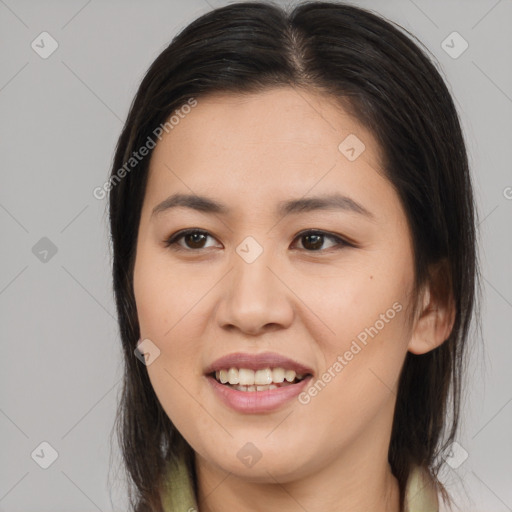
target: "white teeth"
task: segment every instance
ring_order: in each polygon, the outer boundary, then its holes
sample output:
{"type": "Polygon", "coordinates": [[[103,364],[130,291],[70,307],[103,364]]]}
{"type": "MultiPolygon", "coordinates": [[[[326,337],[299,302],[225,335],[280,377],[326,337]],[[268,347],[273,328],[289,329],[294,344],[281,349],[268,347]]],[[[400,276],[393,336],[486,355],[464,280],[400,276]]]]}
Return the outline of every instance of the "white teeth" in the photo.
{"type": "Polygon", "coordinates": [[[247,369],[242,369],[239,369],[239,384],[249,386],[254,385],[254,378],[255,374],[253,370],[247,369]]]}
{"type": "Polygon", "coordinates": [[[244,386],[236,385],[232,386],[235,390],[247,392],[248,391],[263,391],[276,389],[279,387],[271,383],[271,385],[261,386],[244,386]]]}
{"type": "Polygon", "coordinates": [[[234,368],[230,368],[228,372],[228,379],[230,384],[233,385],[239,384],[239,374],[238,370],[234,368]]]}
{"type": "Polygon", "coordinates": [[[255,373],[255,384],[258,385],[268,385],[272,383],[273,373],[269,368],[268,368],[261,370],[257,370],[255,373]]]}
{"type": "Polygon", "coordinates": [[[292,370],[286,370],[285,375],[285,379],[289,382],[293,382],[296,376],[296,372],[292,370]]]}
{"type": "Polygon", "coordinates": [[[280,367],[272,369],[266,368],[255,371],[243,368],[239,369],[232,367],[231,368],[219,370],[215,372],[216,379],[223,384],[229,384],[236,389],[254,391],[261,387],[267,389],[273,389],[278,386],[271,388],[269,386],[275,384],[285,384],[294,382],[296,378],[302,380],[307,374],[298,374],[293,370],[286,370],[280,367]]]}
{"type": "Polygon", "coordinates": [[[282,383],[284,380],[285,374],[285,370],[282,368],[276,368],[272,370],[272,379],[274,383],[282,383]]]}

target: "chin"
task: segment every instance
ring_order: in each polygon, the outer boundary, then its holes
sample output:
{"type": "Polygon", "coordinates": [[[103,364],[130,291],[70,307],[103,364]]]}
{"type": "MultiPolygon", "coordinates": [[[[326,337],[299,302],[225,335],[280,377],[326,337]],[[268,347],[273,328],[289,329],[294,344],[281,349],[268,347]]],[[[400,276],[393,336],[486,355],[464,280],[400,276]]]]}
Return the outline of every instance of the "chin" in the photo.
{"type": "MultiPolygon", "coordinates": [[[[215,466],[224,472],[228,473],[252,483],[287,483],[302,478],[315,470],[314,457],[302,452],[300,460],[297,455],[299,451],[297,447],[304,443],[290,443],[289,448],[277,443],[266,443],[260,436],[261,442],[242,441],[238,440],[221,452],[209,453],[201,456],[207,463],[215,466]]],[[[250,436],[244,437],[244,439],[250,439],[250,436]]]]}

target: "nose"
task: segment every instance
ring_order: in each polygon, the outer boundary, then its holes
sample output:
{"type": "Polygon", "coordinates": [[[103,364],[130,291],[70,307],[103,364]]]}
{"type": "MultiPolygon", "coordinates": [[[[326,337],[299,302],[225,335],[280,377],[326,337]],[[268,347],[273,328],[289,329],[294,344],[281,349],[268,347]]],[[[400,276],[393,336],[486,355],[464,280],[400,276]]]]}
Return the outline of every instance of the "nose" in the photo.
{"type": "Polygon", "coordinates": [[[258,335],[268,331],[273,331],[289,327],[293,321],[294,314],[293,301],[293,293],[287,285],[283,275],[280,275],[279,268],[272,257],[264,251],[252,264],[245,261],[238,254],[234,254],[234,267],[227,277],[222,292],[221,303],[217,309],[217,317],[219,325],[224,329],[235,330],[251,335],[258,335]]]}

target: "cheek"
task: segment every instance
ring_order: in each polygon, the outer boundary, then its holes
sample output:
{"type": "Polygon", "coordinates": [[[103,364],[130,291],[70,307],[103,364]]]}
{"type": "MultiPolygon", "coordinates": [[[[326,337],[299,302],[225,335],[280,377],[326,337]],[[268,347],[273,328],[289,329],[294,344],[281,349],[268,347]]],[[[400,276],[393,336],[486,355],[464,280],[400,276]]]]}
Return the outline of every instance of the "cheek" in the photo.
{"type": "Polygon", "coordinates": [[[162,271],[158,264],[145,265],[142,257],[134,276],[134,287],[141,334],[141,339],[148,338],[160,349],[160,355],[153,365],[147,369],[159,382],[169,381],[167,385],[174,389],[180,383],[197,380],[199,363],[197,355],[200,348],[190,340],[199,339],[198,332],[202,327],[197,321],[197,312],[201,306],[201,294],[195,291],[193,286],[185,286],[186,278],[180,277],[177,272],[162,271]]]}
{"type": "MultiPolygon", "coordinates": [[[[300,419],[305,431],[314,432],[316,436],[331,440],[330,449],[335,452],[339,449],[352,445],[367,428],[385,435],[392,422],[393,403],[396,398],[399,377],[406,353],[407,329],[404,310],[397,312],[386,307],[390,304],[384,301],[384,307],[376,306],[372,311],[377,314],[370,315],[368,309],[364,308],[364,313],[348,314],[338,321],[339,334],[333,342],[325,343],[322,354],[325,366],[310,385],[299,397],[301,410],[296,415],[296,420],[300,419]],[[386,316],[386,311],[390,311],[386,317],[388,324],[379,317],[382,312],[386,316]]],[[[320,454],[325,448],[321,443],[316,448],[320,454]]]]}
{"type": "MultiPolygon", "coordinates": [[[[303,396],[302,404],[308,404],[318,412],[327,410],[341,422],[348,414],[355,420],[353,424],[361,426],[396,394],[400,371],[407,352],[407,346],[411,334],[406,311],[412,286],[413,273],[410,258],[406,261],[396,255],[389,254],[386,258],[381,256],[373,261],[369,258],[367,264],[341,271],[337,276],[323,282],[322,297],[309,295],[309,305],[329,327],[328,335],[316,337],[316,344],[320,351],[323,367],[314,384],[303,396]]],[[[307,297],[307,292],[305,287],[302,296],[307,297]]]]}
{"type": "Polygon", "coordinates": [[[366,353],[372,339],[380,340],[373,344],[373,351],[380,357],[389,350],[404,351],[407,338],[405,311],[409,301],[413,275],[409,268],[410,262],[404,262],[399,258],[379,254],[374,257],[368,257],[363,263],[346,260],[335,272],[330,272],[323,275],[318,271],[314,277],[304,275],[294,282],[289,277],[288,282],[307,307],[301,317],[317,346],[325,356],[325,363],[332,364],[338,355],[350,349],[352,342],[356,339],[366,353]]]}
{"type": "Polygon", "coordinates": [[[204,416],[204,410],[200,407],[202,376],[200,358],[201,348],[192,340],[201,340],[200,332],[205,329],[202,321],[208,318],[200,312],[204,303],[201,299],[204,295],[204,277],[200,284],[196,275],[172,270],[161,256],[149,250],[141,249],[138,253],[134,271],[134,290],[141,335],[142,340],[148,338],[158,347],[160,354],[147,368],[148,374],[156,395],[166,413],[180,432],[186,433],[195,431],[208,421],[204,416]]]}
{"type": "Polygon", "coordinates": [[[192,272],[184,272],[179,268],[169,266],[169,257],[157,249],[141,247],[138,251],[134,271],[134,291],[138,317],[141,329],[141,336],[155,339],[166,340],[171,337],[180,323],[187,320],[186,316],[193,312],[194,305],[198,303],[204,293],[204,282],[192,272]]]}

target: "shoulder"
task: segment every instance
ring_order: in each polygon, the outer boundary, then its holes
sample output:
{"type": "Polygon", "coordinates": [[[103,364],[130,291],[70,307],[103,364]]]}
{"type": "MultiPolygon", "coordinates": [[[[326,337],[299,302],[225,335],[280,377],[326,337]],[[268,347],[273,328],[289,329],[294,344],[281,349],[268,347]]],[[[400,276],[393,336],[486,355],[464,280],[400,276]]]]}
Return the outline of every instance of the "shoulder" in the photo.
{"type": "Polygon", "coordinates": [[[192,509],[197,510],[197,505],[194,493],[192,480],[182,457],[176,461],[168,461],[164,480],[164,484],[161,497],[164,511],[169,512],[176,510],[188,511],[192,509]]]}
{"type": "Polygon", "coordinates": [[[426,469],[420,466],[415,466],[411,471],[409,478],[406,485],[405,494],[405,512],[439,512],[439,507],[438,496],[436,488],[426,469]]]}

